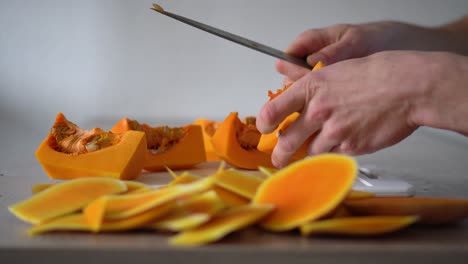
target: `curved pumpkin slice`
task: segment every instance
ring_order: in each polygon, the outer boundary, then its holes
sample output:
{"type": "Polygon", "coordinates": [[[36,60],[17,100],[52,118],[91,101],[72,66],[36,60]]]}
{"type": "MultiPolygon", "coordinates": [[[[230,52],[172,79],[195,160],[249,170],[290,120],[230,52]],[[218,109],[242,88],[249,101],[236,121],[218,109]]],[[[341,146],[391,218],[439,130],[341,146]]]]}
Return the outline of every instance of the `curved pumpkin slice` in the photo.
{"type": "Polygon", "coordinates": [[[221,160],[216,153],[211,141],[214,134],[221,122],[217,122],[212,120],[201,118],[197,118],[199,119],[195,119],[194,124],[199,125],[201,126],[202,130],[205,149],[206,157],[206,161],[211,162],[215,161],[219,161],[221,160]]]}
{"type": "Polygon", "coordinates": [[[217,241],[226,235],[230,233],[256,223],[272,211],[274,207],[271,205],[260,205],[248,204],[250,205],[241,206],[229,209],[216,215],[208,222],[192,230],[187,231],[175,236],[170,239],[170,243],[173,245],[186,246],[192,246],[205,244],[217,241]]]}
{"type": "Polygon", "coordinates": [[[213,175],[216,180],[216,184],[228,190],[245,198],[250,200],[254,197],[257,190],[260,185],[263,181],[263,180],[256,176],[247,174],[231,168],[232,169],[224,170],[220,171],[213,175]]]}
{"type": "Polygon", "coordinates": [[[28,230],[28,235],[37,235],[43,233],[55,231],[90,231],[92,230],[83,214],[79,213],[68,215],[61,217],[57,218],[34,226],[28,230]]]}
{"type": "Polygon", "coordinates": [[[351,157],[335,154],[323,154],[294,163],[282,169],[264,181],[258,190],[253,202],[257,204],[272,204],[276,207],[275,211],[262,221],[262,225],[269,230],[278,231],[283,231],[292,229],[308,221],[320,218],[335,209],[347,195],[353,183],[357,173],[357,164],[351,157]]]}
{"type": "Polygon", "coordinates": [[[400,230],[414,223],[419,219],[415,216],[378,216],[376,217],[349,217],[318,221],[307,223],[300,227],[301,234],[305,236],[312,234],[328,234],[337,235],[360,236],[376,236],[386,234],[400,230]]]}
{"type": "Polygon", "coordinates": [[[139,176],[143,167],[146,143],[144,132],[131,131],[118,135],[103,131],[97,128],[88,131],[81,129],[66,119],[60,112],[57,117],[51,132],[40,145],[36,152],[36,157],[50,178],[67,180],[70,179],[86,177],[110,177],[120,179],[133,179],[139,176]]]}
{"type": "Polygon", "coordinates": [[[239,120],[237,112],[231,112],[228,116],[217,129],[212,139],[212,143],[218,155],[229,164],[236,167],[246,169],[256,169],[260,166],[269,167],[273,167],[271,161],[271,156],[258,150],[257,146],[260,135],[254,124],[244,124],[239,120]]]}
{"type": "Polygon", "coordinates": [[[9,207],[9,210],[19,218],[27,222],[33,223],[37,223],[41,222],[70,213],[74,212],[86,206],[87,204],[101,196],[111,194],[121,193],[127,190],[126,184],[118,180],[103,178],[85,178],[83,179],[77,179],[72,181],[68,181],[56,184],[30,198],[9,207]]]}
{"type": "Polygon", "coordinates": [[[375,198],[370,198],[350,200],[346,200],[344,204],[350,210],[353,215],[374,216],[380,216],[382,215],[391,216],[416,215],[420,217],[418,222],[422,224],[446,224],[460,221],[468,217],[468,199],[462,199],[432,198],[426,197],[373,197],[375,198]]]}
{"type": "Polygon", "coordinates": [[[189,168],[206,160],[202,129],[199,125],[188,125],[183,127],[171,128],[166,126],[156,127],[152,127],[146,124],[140,124],[136,121],[127,118],[123,118],[110,130],[115,133],[120,133],[125,131],[134,130],[145,132],[147,144],[147,150],[145,156],[144,169],[150,171],[163,171],[168,167],[172,169],[182,169],[189,168]]]}

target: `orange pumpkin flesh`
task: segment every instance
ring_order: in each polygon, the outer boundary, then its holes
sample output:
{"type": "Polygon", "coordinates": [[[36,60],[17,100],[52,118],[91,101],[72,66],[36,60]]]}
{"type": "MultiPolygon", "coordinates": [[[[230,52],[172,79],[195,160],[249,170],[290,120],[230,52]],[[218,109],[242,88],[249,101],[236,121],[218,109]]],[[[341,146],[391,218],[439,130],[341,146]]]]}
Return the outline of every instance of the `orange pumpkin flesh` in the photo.
{"type": "Polygon", "coordinates": [[[144,131],[146,136],[147,144],[147,149],[144,160],[144,169],[150,171],[163,171],[168,167],[172,169],[182,169],[189,168],[206,160],[202,131],[200,126],[196,125],[189,125],[179,128],[170,128],[165,126],[161,127],[151,127],[146,124],[140,124],[136,121],[127,118],[123,118],[110,130],[115,133],[133,130],[144,131]]]}
{"type": "Polygon", "coordinates": [[[253,200],[255,204],[270,204],[275,205],[275,209],[273,213],[266,217],[262,223],[265,228],[275,231],[283,231],[292,229],[308,221],[320,218],[335,209],[347,195],[353,183],[357,173],[357,163],[351,158],[346,156],[333,154],[325,154],[302,160],[292,164],[274,174],[263,182],[259,188],[253,200]]]}
{"type": "Polygon", "coordinates": [[[237,112],[231,112],[221,124],[216,131],[212,139],[212,143],[218,155],[225,161],[231,165],[239,168],[248,169],[256,169],[260,166],[268,167],[272,167],[270,155],[260,151],[256,148],[260,134],[253,124],[244,124],[239,120],[237,112]],[[258,139],[256,136],[258,132],[258,139]]]}
{"type": "MultiPolygon", "coordinates": [[[[50,178],[65,180],[86,177],[110,177],[118,179],[134,179],[139,176],[143,167],[146,143],[144,133],[135,131],[131,131],[117,135],[97,129],[90,131],[82,130],[75,126],[70,128],[67,133],[55,135],[51,132],[40,145],[36,152],[36,157],[50,178]],[[99,146],[99,143],[105,143],[105,146],[99,146]],[[106,138],[112,138],[110,142],[106,138]]],[[[62,113],[58,113],[54,127],[58,124],[68,124],[75,125],[64,118],[62,113]]],[[[55,130],[65,129],[67,128],[61,128],[55,130]]]]}
{"type": "Polygon", "coordinates": [[[419,216],[419,223],[424,224],[446,224],[463,220],[468,217],[468,200],[458,199],[435,198],[421,197],[372,197],[374,198],[369,198],[350,200],[346,200],[345,203],[346,208],[354,215],[379,216],[396,216],[415,215],[419,216]]]}
{"type": "Polygon", "coordinates": [[[199,118],[194,121],[194,124],[199,125],[200,125],[202,129],[204,145],[206,154],[206,161],[210,162],[219,161],[221,160],[216,153],[211,141],[214,134],[220,124],[220,122],[213,121],[208,119],[199,118]]]}
{"type": "MultiPolygon", "coordinates": [[[[290,115],[284,119],[272,133],[266,134],[262,134],[258,146],[258,150],[267,153],[271,155],[278,141],[278,137],[299,117],[299,113],[295,112],[290,115]]],[[[290,162],[302,159],[308,155],[307,149],[314,137],[310,137],[300,147],[291,158],[290,162]]],[[[289,83],[274,93],[269,90],[268,92],[269,100],[273,100],[280,95],[285,91],[292,86],[293,83],[289,83]]],[[[319,62],[313,67],[312,71],[314,71],[324,67],[326,65],[321,62],[319,62]]]]}
{"type": "Polygon", "coordinates": [[[300,227],[301,233],[305,236],[313,234],[328,234],[337,235],[360,236],[374,236],[381,235],[397,231],[406,227],[416,222],[419,217],[411,216],[369,216],[367,217],[348,217],[331,219],[311,222],[305,224],[300,227]]]}

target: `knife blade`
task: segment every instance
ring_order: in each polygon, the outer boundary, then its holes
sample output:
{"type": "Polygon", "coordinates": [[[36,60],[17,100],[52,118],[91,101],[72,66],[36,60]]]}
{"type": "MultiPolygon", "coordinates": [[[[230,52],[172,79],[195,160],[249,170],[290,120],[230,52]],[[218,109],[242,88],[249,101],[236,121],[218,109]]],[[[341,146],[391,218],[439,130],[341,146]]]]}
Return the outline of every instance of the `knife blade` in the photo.
{"type": "Polygon", "coordinates": [[[157,4],[153,4],[151,9],[159,13],[167,16],[189,25],[204,31],[225,39],[249,48],[285,61],[289,62],[294,64],[308,69],[313,69],[305,60],[263,44],[225,31],[202,23],[167,11],[157,4]]]}

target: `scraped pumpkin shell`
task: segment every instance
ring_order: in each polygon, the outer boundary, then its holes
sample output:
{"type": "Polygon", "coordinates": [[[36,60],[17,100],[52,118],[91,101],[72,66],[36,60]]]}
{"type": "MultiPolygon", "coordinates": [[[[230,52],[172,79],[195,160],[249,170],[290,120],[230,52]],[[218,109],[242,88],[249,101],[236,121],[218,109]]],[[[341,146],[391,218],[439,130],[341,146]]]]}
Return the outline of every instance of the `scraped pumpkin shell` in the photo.
{"type": "Polygon", "coordinates": [[[259,188],[253,202],[257,204],[273,204],[276,208],[274,212],[267,217],[262,221],[262,225],[269,230],[278,231],[283,231],[292,229],[308,221],[320,218],[330,212],[339,205],[348,193],[353,183],[357,173],[357,164],[351,157],[335,154],[323,154],[294,163],[279,171],[264,181],[259,188]]]}

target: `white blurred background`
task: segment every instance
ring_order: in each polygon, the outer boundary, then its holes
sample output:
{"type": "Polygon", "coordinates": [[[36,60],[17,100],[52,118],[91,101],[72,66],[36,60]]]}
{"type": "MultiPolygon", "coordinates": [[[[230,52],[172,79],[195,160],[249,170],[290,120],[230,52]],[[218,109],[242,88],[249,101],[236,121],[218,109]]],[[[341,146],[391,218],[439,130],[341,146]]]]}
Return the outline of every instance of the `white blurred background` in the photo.
{"type": "MultiPolygon", "coordinates": [[[[0,164],[17,163],[21,155],[33,160],[33,152],[47,133],[57,112],[61,111],[72,121],[86,128],[98,126],[107,129],[115,122],[125,116],[155,125],[181,125],[202,117],[221,120],[231,111],[238,111],[241,116],[256,115],[267,98],[267,90],[281,87],[282,78],[274,69],[275,59],[213,36],[156,13],[149,9],[153,1],[107,0],[28,0],[0,0],[0,115],[1,137],[0,164]]],[[[468,12],[468,0],[326,0],[158,0],[159,4],[168,10],[270,45],[282,50],[300,33],[309,28],[323,27],[339,23],[359,23],[380,20],[397,20],[429,26],[442,24],[458,18],[468,12]]]]}

